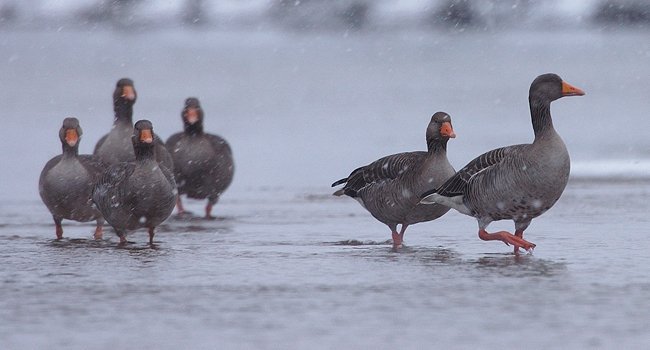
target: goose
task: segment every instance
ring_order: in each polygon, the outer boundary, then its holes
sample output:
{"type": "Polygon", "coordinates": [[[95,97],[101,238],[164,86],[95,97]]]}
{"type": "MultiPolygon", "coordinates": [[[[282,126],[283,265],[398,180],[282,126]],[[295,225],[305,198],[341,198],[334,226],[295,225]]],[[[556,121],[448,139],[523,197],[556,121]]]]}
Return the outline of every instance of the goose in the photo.
{"type": "Polygon", "coordinates": [[[388,226],[391,230],[394,250],[399,249],[402,245],[404,234],[408,226],[416,223],[434,220],[445,214],[450,209],[442,205],[427,206],[419,204],[419,194],[429,188],[439,186],[456,172],[447,158],[447,144],[449,139],[456,136],[452,127],[451,118],[446,112],[437,112],[432,116],[426,131],[426,139],[428,151],[418,151],[394,154],[379,159],[367,165],[354,170],[348,177],[332,183],[332,188],[345,183],[344,187],[333,193],[337,196],[346,195],[355,199],[378,220],[388,226]],[[400,232],[397,231],[397,225],[401,225],[400,232]]]}
{"type": "MultiPolygon", "coordinates": [[[[115,89],[113,93],[114,119],[113,127],[109,133],[100,138],[95,147],[93,154],[106,164],[116,164],[121,162],[132,161],[136,159],[131,141],[131,136],[133,132],[133,106],[137,99],[137,93],[135,89],[133,80],[127,78],[123,78],[117,81],[115,89]]],[[[173,161],[160,139],[156,136],[155,143],[155,152],[156,158],[159,162],[163,162],[168,169],[173,169],[173,161]]]]}
{"type": "Polygon", "coordinates": [[[523,239],[523,234],[533,219],[541,215],[553,206],[560,197],[568,181],[570,169],[570,157],[564,142],[553,126],[550,110],[551,102],[565,96],[584,96],[584,91],[562,80],[558,75],[550,73],[538,76],[531,84],[529,92],[529,102],[533,129],[535,137],[531,144],[521,144],[494,149],[479,156],[470,162],[442,185],[423,193],[421,203],[426,204],[446,205],[462,213],[477,218],[479,228],[478,237],[483,240],[497,240],[513,246],[515,255],[519,253],[519,247],[531,252],[536,245],[523,239]],[[515,225],[515,234],[505,231],[489,233],[485,230],[491,222],[499,220],[513,220],[515,225]]]}
{"type": "Polygon", "coordinates": [[[133,230],[144,227],[148,229],[149,237],[149,243],[153,244],[154,228],[168,218],[173,210],[177,194],[176,186],[172,172],[163,165],[157,162],[154,155],[155,136],[151,122],[147,120],[139,120],[134,127],[132,141],[136,161],[119,163],[111,166],[103,172],[96,185],[93,194],[93,201],[108,223],[115,229],[121,244],[126,243],[126,236],[127,230],[133,230]]]}
{"type": "Polygon", "coordinates": [[[166,143],[167,149],[171,155],[174,163],[174,174],[178,186],[179,194],[176,204],[179,216],[187,213],[183,206],[180,195],[185,194],[189,198],[208,200],[205,210],[205,218],[214,219],[211,213],[214,206],[232,181],[234,172],[234,165],[232,153],[230,146],[222,137],[204,132],[203,127],[204,114],[198,99],[191,97],[186,99],[181,115],[185,131],[171,135],[166,143]]]}
{"type": "Polygon", "coordinates": [[[88,155],[79,155],[79,146],[82,133],[82,129],[77,118],[71,117],[64,119],[62,126],[59,131],[59,136],[62,146],[62,154],[55,157],[48,161],[41,172],[39,180],[39,193],[42,200],[52,215],[55,225],[55,231],[57,239],[63,238],[62,219],[73,220],[81,222],[96,220],[95,239],[101,239],[103,234],[102,228],[104,220],[101,214],[92,204],[91,196],[96,180],[102,169],[102,165],[95,157],[88,155]]]}

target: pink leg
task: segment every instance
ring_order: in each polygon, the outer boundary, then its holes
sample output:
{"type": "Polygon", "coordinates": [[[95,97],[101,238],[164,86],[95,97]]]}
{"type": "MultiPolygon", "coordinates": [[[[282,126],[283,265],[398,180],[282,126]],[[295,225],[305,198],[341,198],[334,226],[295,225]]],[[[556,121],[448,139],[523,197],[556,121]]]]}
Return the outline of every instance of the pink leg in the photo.
{"type": "Polygon", "coordinates": [[[154,227],[149,227],[149,231],[148,229],[149,235],[149,244],[153,244],[154,232],[154,227]]]}
{"type": "Polygon", "coordinates": [[[55,231],[57,239],[62,239],[63,237],[63,231],[61,221],[61,219],[54,218],[55,224],[55,231]]]}
{"type": "Polygon", "coordinates": [[[99,222],[96,227],[96,229],[94,235],[94,239],[99,240],[101,240],[103,237],[103,227],[99,222]]]}
{"type": "MultiPolygon", "coordinates": [[[[515,232],[515,236],[523,240],[523,230],[516,230],[515,232]]],[[[514,248],[514,253],[515,255],[519,255],[519,247],[515,245],[514,248]]]]}
{"type": "Polygon", "coordinates": [[[400,234],[398,232],[394,231],[392,233],[393,244],[393,248],[394,250],[398,250],[402,245],[402,238],[400,234]]]}
{"type": "Polygon", "coordinates": [[[487,241],[492,240],[498,240],[503,242],[507,245],[512,245],[516,247],[522,248],[527,251],[533,249],[536,245],[532,243],[526,241],[522,238],[514,235],[506,231],[501,231],[493,233],[489,233],[482,229],[478,233],[480,239],[487,241]]]}
{"type": "Polygon", "coordinates": [[[207,203],[205,210],[205,218],[208,219],[215,219],[215,217],[211,215],[212,207],[213,209],[213,204],[209,202],[207,203]]]}
{"type": "Polygon", "coordinates": [[[397,250],[402,247],[404,234],[408,225],[406,225],[402,224],[402,226],[399,233],[397,233],[394,229],[392,233],[393,243],[393,250],[397,250]]]}
{"type": "Polygon", "coordinates": [[[178,215],[183,215],[185,212],[185,210],[182,203],[181,197],[182,196],[178,195],[176,203],[178,215]]]}

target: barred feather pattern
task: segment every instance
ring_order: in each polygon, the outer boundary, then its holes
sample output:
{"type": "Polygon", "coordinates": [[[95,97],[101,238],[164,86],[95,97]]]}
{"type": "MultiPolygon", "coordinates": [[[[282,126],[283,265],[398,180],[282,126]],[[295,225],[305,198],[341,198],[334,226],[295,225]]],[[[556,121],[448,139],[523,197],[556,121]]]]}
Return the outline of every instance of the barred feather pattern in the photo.
{"type": "Polygon", "coordinates": [[[440,188],[431,190],[426,192],[422,195],[423,197],[432,193],[437,193],[443,196],[452,197],[464,194],[470,180],[473,176],[499,163],[509,153],[517,146],[499,148],[485,153],[470,162],[442,185],[440,188]]]}
{"type": "MultiPolygon", "coordinates": [[[[441,152],[429,153],[425,151],[401,153],[384,157],[368,165],[354,170],[348,178],[342,193],[359,200],[362,204],[375,218],[391,227],[397,224],[411,224],[432,220],[441,216],[450,209],[440,205],[420,205],[418,194],[425,189],[442,184],[447,178],[454,174],[454,170],[446,156],[446,151],[441,150],[441,152]]],[[[341,184],[342,179],[332,185],[341,184]]]]}
{"type": "MultiPolygon", "coordinates": [[[[426,152],[408,152],[387,156],[373,162],[366,166],[355,169],[346,180],[346,184],[343,190],[345,194],[353,198],[358,197],[359,191],[368,186],[379,182],[383,180],[391,179],[395,179],[409,169],[417,166],[418,162],[426,157],[426,152]]],[[[335,186],[341,183],[336,182],[331,186],[335,186]]]]}
{"type": "MultiPolygon", "coordinates": [[[[157,226],[170,216],[177,198],[177,192],[176,185],[172,171],[155,159],[155,144],[138,142],[133,145],[136,160],[132,162],[124,162],[112,165],[103,172],[94,189],[92,197],[95,204],[106,220],[116,231],[122,239],[128,230],[132,230],[142,227],[153,228],[157,226]]],[[[146,129],[153,130],[150,121],[143,120],[135,124],[135,131],[146,129]]]]}
{"type": "Polygon", "coordinates": [[[437,190],[425,192],[424,196],[434,192],[447,197],[463,196],[463,202],[474,216],[479,220],[479,226],[484,229],[490,222],[505,219],[514,220],[517,229],[525,229],[534,217],[538,217],[552,207],[560,197],[568,181],[570,166],[570,161],[567,149],[559,135],[550,129],[545,139],[535,143],[509,146],[493,150],[478,157],[464,167],[437,190]]]}
{"type": "Polygon", "coordinates": [[[481,218],[484,222],[508,219],[514,220],[518,228],[525,229],[533,218],[538,217],[554,205],[561,195],[568,181],[570,169],[570,159],[565,146],[559,135],[555,134],[554,141],[524,145],[513,146],[510,154],[495,165],[477,174],[470,179],[468,188],[465,192],[464,201],[477,218],[481,218]]]}
{"type": "Polygon", "coordinates": [[[401,224],[401,238],[407,226],[415,223],[433,220],[445,214],[450,208],[438,204],[432,205],[420,204],[419,194],[431,188],[435,188],[441,185],[456,172],[448,161],[446,152],[448,140],[455,137],[451,123],[451,117],[445,112],[436,112],[431,118],[426,130],[427,151],[419,151],[394,154],[379,159],[365,166],[356,169],[346,178],[336,181],[332,186],[344,184],[343,188],[333,193],[339,196],[344,194],[354,198],[378,220],[388,226],[395,236],[396,226],[401,224]]]}
{"type": "Polygon", "coordinates": [[[210,203],[214,204],[231,183],[234,175],[234,162],[231,148],[225,139],[217,135],[204,133],[192,135],[182,132],[172,135],[167,141],[166,146],[174,161],[174,174],[178,186],[179,194],[186,194],[189,198],[202,199],[207,198],[210,203]]]}
{"type": "Polygon", "coordinates": [[[153,161],[122,163],[109,167],[97,184],[93,194],[93,200],[106,220],[110,224],[119,232],[136,229],[142,227],[153,227],[157,226],[169,217],[174,207],[176,199],[176,188],[172,173],[167,168],[153,161]]]}
{"type": "Polygon", "coordinates": [[[516,230],[523,232],[534,218],[542,214],[554,205],[563,193],[568,181],[570,170],[570,159],[567,148],[562,139],[554,129],[550,111],[550,103],[564,96],[573,96],[585,94],[580,90],[569,85],[569,91],[565,93],[565,84],[557,74],[544,74],[536,78],[531,85],[529,93],[529,102],[532,124],[535,137],[533,143],[516,145],[497,149],[485,153],[473,160],[440,187],[423,193],[422,197],[435,193],[440,197],[454,197],[448,203],[455,203],[462,201],[462,209],[458,203],[459,211],[478,218],[479,229],[484,229],[493,221],[507,219],[514,221],[516,230]]]}
{"type": "MultiPolygon", "coordinates": [[[[41,173],[39,180],[39,193],[43,201],[55,218],[66,219],[84,222],[97,219],[100,224],[104,223],[99,211],[92,206],[91,194],[96,181],[105,165],[98,161],[95,157],[88,155],[77,155],[76,153],[68,156],[59,155],[47,162],[41,173]]],[[[79,145],[78,143],[75,147],[75,152],[79,145]]]]}

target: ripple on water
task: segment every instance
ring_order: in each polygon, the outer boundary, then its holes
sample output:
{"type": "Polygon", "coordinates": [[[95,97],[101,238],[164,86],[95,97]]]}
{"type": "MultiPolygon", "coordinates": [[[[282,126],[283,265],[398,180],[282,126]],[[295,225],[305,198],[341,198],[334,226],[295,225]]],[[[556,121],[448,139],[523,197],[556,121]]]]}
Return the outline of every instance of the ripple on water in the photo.
{"type": "Polygon", "coordinates": [[[469,260],[467,262],[475,266],[477,270],[498,274],[507,277],[549,277],[564,274],[567,270],[567,263],[537,258],[533,255],[526,254],[520,255],[509,254],[492,254],[469,260]]]}

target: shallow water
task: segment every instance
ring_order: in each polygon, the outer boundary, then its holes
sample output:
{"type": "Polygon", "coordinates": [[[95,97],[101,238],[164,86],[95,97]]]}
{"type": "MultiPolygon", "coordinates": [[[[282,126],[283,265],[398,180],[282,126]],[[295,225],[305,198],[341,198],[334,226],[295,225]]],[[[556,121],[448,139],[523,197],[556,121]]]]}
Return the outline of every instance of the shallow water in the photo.
{"type": "MultiPolygon", "coordinates": [[[[100,31],[80,32],[62,30],[56,33],[0,32],[0,106],[6,132],[0,142],[0,194],[0,349],[143,349],[271,349],[516,348],[645,348],[650,342],[650,245],[647,241],[650,149],[647,133],[647,92],[650,87],[650,43],[645,32],[472,33],[462,36],[428,32],[288,35],[276,33],[241,33],[166,31],[135,34],[100,31]],[[329,185],[356,167],[386,154],[424,148],[424,131],[432,113],[441,109],[451,113],[458,138],[449,143],[449,156],[456,168],[486,149],[531,140],[526,93],[534,76],[552,70],[588,92],[585,97],[561,99],[553,104],[554,122],[572,154],[574,176],[559,203],[527,229],[526,238],[538,245],[533,255],[515,257],[504,244],[479,241],[475,221],[452,211],[436,222],[414,225],[406,231],[406,248],[397,253],[390,251],[389,232],[351,199],[331,197],[329,185]],[[97,139],[111,127],[110,97],[115,81],[124,76],[134,77],[138,96],[136,118],[149,117],[163,139],[181,129],[179,115],[184,97],[198,95],[206,111],[206,129],[223,135],[233,146],[236,163],[235,182],[215,209],[220,220],[169,220],[158,229],[154,247],[147,244],[145,231],[129,235],[130,244],[122,248],[108,229],[104,241],[92,241],[93,224],[64,222],[65,238],[55,242],[51,218],[37,196],[37,177],[44,163],[61,149],[55,136],[64,115],[78,115],[83,127],[82,153],[90,152],[97,139]]],[[[490,229],[511,229],[511,223],[494,223],[490,229]]],[[[188,203],[197,214],[203,209],[200,202],[188,203]]]]}
{"type": "MultiPolygon", "coordinates": [[[[117,237],[108,230],[103,241],[92,241],[93,224],[65,224],[65,239],[57,242],[45,208],[36,200],[3,204],[0,242],[2,297],[0,301],[0,335],[5,349],[50,348],[86,349],[141,348],[297,348],[466,348],[471,347],[492,348],[520,346],[537,349],[558,348],[642,348],[650,342],[650,277],[647,233],[649,182],[573,180],[555,208],[535,221],[525,236],[537,245],[534,254],[517,257],[503,244],[478,240],[474,220],[453,212],[435,222],[416,225],[407,230],[406,247],[399,253],[390,251],[389,230],[369,217],[357,203],[308,189],[296,192],[272,190],[243,193],[239,199],[224,200],[219,207],[220,218],[215,221],[171,219],[158,229],[154,246],[148,246],[144,230],[129,236],[130,244],[119,248],[117,237]]],[[[190,202],[190,208],[200,212],[201,202],[190,202]]]]}

